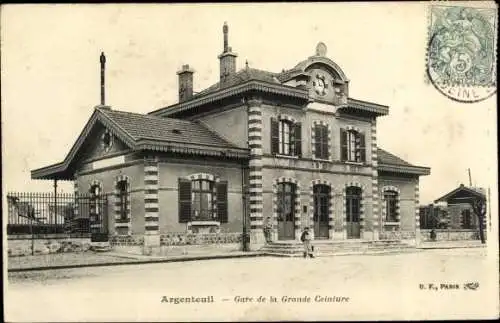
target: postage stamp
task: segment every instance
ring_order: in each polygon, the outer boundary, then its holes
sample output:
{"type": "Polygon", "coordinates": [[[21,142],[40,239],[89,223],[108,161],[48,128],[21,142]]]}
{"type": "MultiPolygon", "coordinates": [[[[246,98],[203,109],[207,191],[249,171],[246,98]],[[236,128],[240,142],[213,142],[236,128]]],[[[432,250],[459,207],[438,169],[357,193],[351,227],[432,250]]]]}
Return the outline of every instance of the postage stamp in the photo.
{"type": "Polygon", "coordinates": [[[492,8],[479,8],[456,6],[430,5],[430,12],[427,55],[427,74],[432,84],[443,94],[453,100],[472,103],[484,100],[496,93],[496,51],[497,19],[496,10],[492,8]]]}

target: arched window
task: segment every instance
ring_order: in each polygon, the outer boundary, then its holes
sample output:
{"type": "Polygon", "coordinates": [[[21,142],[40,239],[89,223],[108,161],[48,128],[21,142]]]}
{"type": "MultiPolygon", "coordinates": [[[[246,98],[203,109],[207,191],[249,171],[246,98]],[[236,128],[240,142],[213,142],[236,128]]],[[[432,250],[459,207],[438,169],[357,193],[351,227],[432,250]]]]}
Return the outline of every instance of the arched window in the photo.
{"type": "Polygon", "coordinates": [[[397,206],[398,196],[398,192],[389,190],[384,192],[385,209],[386,213],[385,221],[388,222],[398,222],[397,206]]]}

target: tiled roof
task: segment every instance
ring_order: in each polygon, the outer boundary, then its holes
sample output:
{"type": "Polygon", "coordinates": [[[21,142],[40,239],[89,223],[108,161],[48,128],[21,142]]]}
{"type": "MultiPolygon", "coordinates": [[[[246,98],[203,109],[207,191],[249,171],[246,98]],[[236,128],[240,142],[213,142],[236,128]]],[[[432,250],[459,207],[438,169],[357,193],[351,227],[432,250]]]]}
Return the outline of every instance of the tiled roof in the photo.
{"type": "Polygon", "coordinates": [[[378,172],[393,172],[405,174],[422,175],[430,175],[430,168],[426,167],[419,166],[413,165],[402,159],[382,149],[377,148],[378,166],[378,172]]]}
{"type": "Polygon", "coordinates": [[[486,192],[484,188],[474,187],[467,187],[462,184],[457,188],[455,189],[441,197],[435,200],[435,202],[440,202],[447,201],[455,196],[460,192],[470,193],[473,196],[480,197],[478,198],[486,199],[486,192]]]}
{"type": "Polygon", "coordinates": [[[218,91],[218,90],[226,88],[243,83],[250,80],[256,80],[280,84],[280,82],[277,77],[279,74],[274,73],[267,71],[251,68],[244,68],[237,72],[228,76],[228,79],[224,82],[222,84],[219,82],[196,94],[196,96],[202,95],[218,91]]]}
{"type": "Polygon", "coordinates": [[[378,163],[381,164],[386,164],[404,166],[415,166],[394,155],[380,148],[377,149],[378,163]]]}
{"type": "Polygon", "coordinates": [[[148,139],[160,141],[181,142],[194,144],[235,148],[235,146],[225,140],[201,124],[185,120],[166,118],[121,111],[101,109],[100,111],[110,118],[114,123],[123,130],[136,141],[140,139],[148,139]]]}

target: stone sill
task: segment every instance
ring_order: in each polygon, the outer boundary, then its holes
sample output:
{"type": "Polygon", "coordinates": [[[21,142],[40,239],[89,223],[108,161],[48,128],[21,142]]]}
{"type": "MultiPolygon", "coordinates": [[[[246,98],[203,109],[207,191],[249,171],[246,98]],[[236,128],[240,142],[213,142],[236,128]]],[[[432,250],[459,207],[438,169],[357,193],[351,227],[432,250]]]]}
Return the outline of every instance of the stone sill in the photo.
{"type": "Polygon", "coordinates": [[[343,161],[344,163],[348,165],[363,166],[366,164],[362,162],[344,161],[343,161]]]}
{"type": "Polygon", "coordinates": [[[384,222],[384,225],[391,226],[398,226],[401,224],[398,222],[384,222]]]}
{"type": "Polygon", "coordinates": [[[216,221],[193,221],[189,223],[187,223],[191,225],[192,226],[206,226],[213,225],[220,226],[220,222],[216,221]]]}
{"type": "Polygon", "coordinates": [[[298,156],[288,155],[275,154],[274,157],[277,158],[292,159],[298,160],[299,158],[298,156]]]}

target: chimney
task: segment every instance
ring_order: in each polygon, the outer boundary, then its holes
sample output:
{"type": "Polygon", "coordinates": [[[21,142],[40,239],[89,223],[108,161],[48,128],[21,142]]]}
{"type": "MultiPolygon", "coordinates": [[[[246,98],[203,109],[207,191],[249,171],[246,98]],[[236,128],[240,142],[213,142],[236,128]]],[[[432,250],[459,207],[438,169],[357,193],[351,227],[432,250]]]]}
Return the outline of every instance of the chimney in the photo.
{"type": "Polygon", "coordinates": [[[177,72],[179,85],[179,102],[183,102],[188,100],[192,98],[193,94],[193,76],[194,70],[190,69],[189,65],[187,64],[186,64],[182,66],[181,70],[177,72]]]}
{"type": "Polygon", "coordinates": [[[220,81],[221,83],[225,82],[228,76],[236,72],[236,60],[237,54],[232,52],[232,48],[228,44],[228,27],[227,22],[224,22],[223,29],[223,38],[224,40],[223,53],[218,56],[220,63],[220,81]]]}
{"type": "Polygon", "coordinates": [[[100,105],[103,106],[105,105],[105,68],[106,58],[103,52],[101,52],[100,59],[100,97],[101,95],[100,105]]]}

